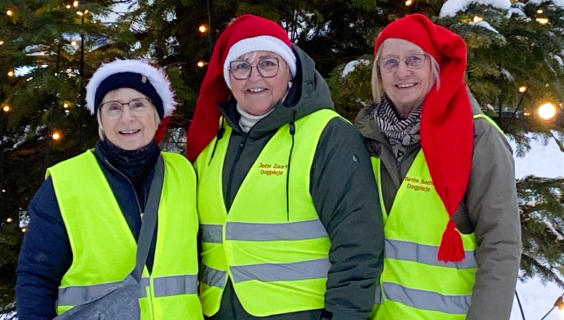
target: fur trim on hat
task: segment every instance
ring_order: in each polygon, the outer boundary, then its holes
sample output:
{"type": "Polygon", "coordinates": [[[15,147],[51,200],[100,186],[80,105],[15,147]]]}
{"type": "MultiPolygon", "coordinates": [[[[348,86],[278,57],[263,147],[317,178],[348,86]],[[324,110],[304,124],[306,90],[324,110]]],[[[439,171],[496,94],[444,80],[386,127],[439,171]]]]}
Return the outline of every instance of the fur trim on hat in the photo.
{"type": "Polygon", "coordinates": [[[87,93],[86,97],[87,107],[91,114],[95,114],[95,103],[96,91],[100,84],[108,77],[117,73],[129,72],[141,74],[146,77],[162,99],[164,113],[164,117],[170,116],[176,108],[177,103],[174,96],[170,81],[164,69],[155,67],[144,60],[136,59],[128,59],[124,60],[118,59],[114,61],[100,66],[93,75],[86,88],[87,93]]]}
{"type": "Polygon", "coordinates": [[[281,56],[286,62],[289,67],[293,79],[295,77],[297,70],[297,61],[296,57],[292,51],[292,48],[279,39],[271,36],[259,36],[256,37],[244,39],[234,44],[229,50],[229,52],[225,60],[223,68],[223,73],[224,79],[228,87],[231,89],[230,75],[229,70],[230,62],[234,61],[241,56],[247,53],[255,51],[268,51],[273,52],[281,56]]]}

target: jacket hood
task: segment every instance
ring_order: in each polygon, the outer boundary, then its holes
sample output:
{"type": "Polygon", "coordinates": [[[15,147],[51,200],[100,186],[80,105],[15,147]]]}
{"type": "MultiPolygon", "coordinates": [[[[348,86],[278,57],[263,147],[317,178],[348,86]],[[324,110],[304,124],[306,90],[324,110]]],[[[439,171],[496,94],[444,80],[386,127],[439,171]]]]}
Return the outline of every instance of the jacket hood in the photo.
{"type": "MultiPolygon", "coordinates": [[[[264,118],[259,121],[248,133],[250,138],[266,135],[286,124],[304,117],[316,111],[323,109],[334,109],[334,105],[332,101],[328,85],[321,75],[315,70],[315,63],[308,55],[295,45],[293,45],[293,51],[297,58],[297,73],[293,80],[293,86],[289,91],[284,101],[279,101],[274,107],[273,111],[264,118]]],[[[240,116],[236,109],[236,100],[232,97],[228,102],[219,106],[220,109],[224,116],[225,120],[233,130],[239,133],[242,132],[238,123],[240,116]]]]}

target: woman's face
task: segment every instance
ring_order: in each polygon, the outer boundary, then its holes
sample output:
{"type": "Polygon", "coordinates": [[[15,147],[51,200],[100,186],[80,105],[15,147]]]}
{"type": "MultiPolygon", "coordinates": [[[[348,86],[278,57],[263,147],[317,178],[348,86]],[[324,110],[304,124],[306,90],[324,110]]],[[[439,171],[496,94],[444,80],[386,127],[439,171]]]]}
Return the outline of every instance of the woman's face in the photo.
{"type": "MultiPolygon", "coordinates": [[[[117,146],[125,150],[134,150],[139,149],[149,144],[154,137],[157,129],[157,124],[156,117],[158,117],[155,107],[152,103],[145,110],[141,110],[142,106],[139,105],[135,113],[132,113],[131,107],[135,108],[132,103],[129,107],[123,105],[123,111],[119,117],[115,118],[115,114],[110,117],[108,113],[112,104],[107,102],[117,102],[123,104],[128,103],[136,98],[146,102],[147,97],[138,91],[130,88],[121,88],[107,93],[102,101],[101,108],[98,112],[101,112],[101,124],[107,139],[117,146]]],[[[116,103],[113,107],[117,107],[116,103]]]]}
{"type": "MultiPolygon", "coordinates": [[[[233,96],[245,111],[253,115],[262,115],[266,114],[272,110],[275,104],[283,98],[288,90],[288,83],[291,79],[290,72],[287,64],[282,57],[272,52],[266,51],[258,51],[252,61],[244,60],[250,63],[252,67],[250,76],[244,80],[237,80],[230,70],[230,77],[233,96]],[[262,77],[257,70],[257,65],[263,59],[277,58],[280,63],[276,76],[268,78],[262,77]]],[[[253,54],[249,57],[253,58],[253,54]]]]}
{"type": "Polygon", "coordinates": [[[379,68],[381,76],[383,88],[386,94],[394,104],[402,117],[406,117],[409,113],[422,104],[434,83],[431,66],[431,61],[422,48],[411,42],[401,39],[392,38],[384,41],[381,48],[382,52],[379,62],[379,68]],[[420,67],[415,69],[407,67],[405,61],[411,57],[421,57],[424,53],[424,64],[420,67]],[[398,66],[394,70],[388,71],[381,64],[391,58],[400,59],[398,66]]]}

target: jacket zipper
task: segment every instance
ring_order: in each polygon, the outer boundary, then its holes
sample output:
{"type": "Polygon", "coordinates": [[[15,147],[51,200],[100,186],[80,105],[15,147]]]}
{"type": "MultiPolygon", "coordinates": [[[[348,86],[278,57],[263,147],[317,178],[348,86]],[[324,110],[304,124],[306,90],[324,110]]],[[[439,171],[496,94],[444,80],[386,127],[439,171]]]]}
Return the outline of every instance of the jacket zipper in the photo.
{"type": "Polygon", "coordinates": [[[240,142],[238,150],[230,172],[230,174],[228,182],[227,194],[226,201],[230,201],[231,197],[231,193],[232,181],[235,169],[236,166],[240,158],[246,142],[247,136],[248,138],[248,133],[243,133],[241,142],[240,142]]]}
{"type": "Polygon", "coordinates": [[[106,164],[107,164],[113,169],[121,175],[128,181],[130,185],[133,189],[133,191],[136,201],[141,218],[143,217],[143,212],[141,209],[140,202],[135,190],[135,187],[134,187],[132,182],[127,177],[108,162],[108,160],[105,160],[106,164]]]}

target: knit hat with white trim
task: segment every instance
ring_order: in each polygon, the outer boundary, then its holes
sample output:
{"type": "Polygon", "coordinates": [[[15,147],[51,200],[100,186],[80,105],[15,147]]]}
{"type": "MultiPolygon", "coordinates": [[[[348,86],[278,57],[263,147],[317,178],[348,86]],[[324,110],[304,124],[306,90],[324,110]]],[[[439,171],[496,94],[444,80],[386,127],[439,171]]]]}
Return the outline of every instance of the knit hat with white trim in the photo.
{"type": "Polygon", "coordinates": [[[292,44],[286,31],[279,25],[272,21],[253,15],[248,14],[239,17],[226,28],[216,43],[207,72],[202,84],[198,101],[196,106],[195,113],[188,132],[188,158],[194,161],[200,153],[213,139],[217,133],[219,120],[221,115],[218,104],[225,103],[229,99],[231,87],[229,69],[230,62],[249,52],[258,51],[268,51],[273,52],[281,56],[289,67],[292,77],[295,77],[297,70],[297,59],[292,49],[292,44]]]}
{"type": "Polygon", "coordinates": [[[148,62],[143,60],[117,60],[100,66],[93,75],[88,84],[86,89],[87,93],[86,98],[88,110],[94,115],[97,111],[104,97],[108,92],[122,88],[131,88],[143,94],[149,98],[155,106],[161,122],[156,134],[157,141],[161,140],[171,116],[177,105],[169,79],[165,71],[152,65],[148,62]]]}

